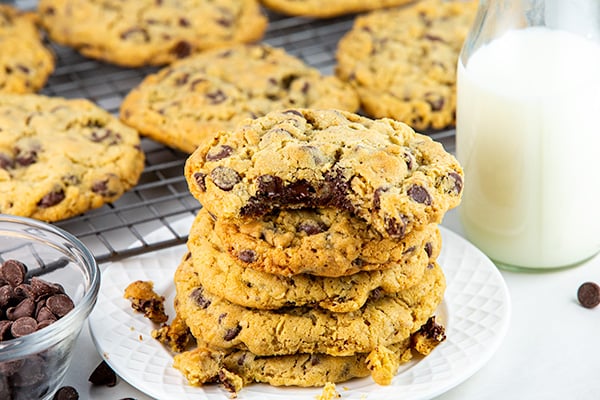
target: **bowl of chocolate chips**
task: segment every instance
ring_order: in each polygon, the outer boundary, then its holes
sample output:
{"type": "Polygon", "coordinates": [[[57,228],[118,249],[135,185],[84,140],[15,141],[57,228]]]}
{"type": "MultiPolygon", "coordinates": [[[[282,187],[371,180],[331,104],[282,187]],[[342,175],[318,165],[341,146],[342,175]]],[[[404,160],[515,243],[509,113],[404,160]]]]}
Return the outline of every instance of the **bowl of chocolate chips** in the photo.
{"type": "Polygon", "coordinates": [[[77,238],[57,227],[32,219],[0,214],[0,399],[9,400],[51,399],[62,383],[70,362],[77,337],[96,302],[100,283],[100,271],[92,254],[77,238]]]}

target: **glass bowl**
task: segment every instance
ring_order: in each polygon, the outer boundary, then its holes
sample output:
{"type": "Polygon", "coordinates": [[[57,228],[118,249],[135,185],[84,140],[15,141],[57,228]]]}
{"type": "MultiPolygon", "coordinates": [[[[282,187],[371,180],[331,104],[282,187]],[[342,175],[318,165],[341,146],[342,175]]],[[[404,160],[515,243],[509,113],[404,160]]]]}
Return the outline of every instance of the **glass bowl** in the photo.
{"type": "Polygon", "coordinates": [[[43,400],[50,399],[62,384],[72,356],[72,352],[77,338],[97,299],[100,283],[100,271],[92,254],[77,238],[57,227],[32,219],[0,214],[0,264],[8,260],[17,260],[27,265],[27,278],[35,276],[45,281],[59,284],[74,303],[74,308],[54,322],[29,334],[7,340],[0,341],[0,399],[38,399],[43,400]]]}

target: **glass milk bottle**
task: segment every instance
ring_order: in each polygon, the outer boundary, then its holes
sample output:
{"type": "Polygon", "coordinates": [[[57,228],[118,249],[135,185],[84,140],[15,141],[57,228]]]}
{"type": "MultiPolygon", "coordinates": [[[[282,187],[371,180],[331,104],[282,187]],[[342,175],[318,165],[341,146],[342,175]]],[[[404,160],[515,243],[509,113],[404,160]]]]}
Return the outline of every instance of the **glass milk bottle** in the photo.
{"type": "Polygon", "coordinates": [[[549,269],[577,265],[600,251],[600,0],[481,0],[477,16],[465,43],[458,63],[456,144],[457,156],[465,171],[465,185],[459,213],[466,237],[501,267],[517,269],[549,269]]]}

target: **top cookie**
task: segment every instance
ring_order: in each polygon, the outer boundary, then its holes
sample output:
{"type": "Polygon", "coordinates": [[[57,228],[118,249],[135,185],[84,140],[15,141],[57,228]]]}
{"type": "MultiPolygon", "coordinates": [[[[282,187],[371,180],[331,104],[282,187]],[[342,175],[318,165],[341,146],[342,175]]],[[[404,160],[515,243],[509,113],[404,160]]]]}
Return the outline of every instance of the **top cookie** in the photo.
{"type": "Polygon", "coordinates": [[[219,47],[233,43],[252,42],[261,38],[266,28],[267,20],[262,14],[257,0],[190,0],[185,2],[174,0],[140,0],[130,1],[108,0],[40,0],[38,7],[43,25],[53,40],[76,49],[86,56],[124,66],[133,67],[148,65],[163,65],[205,49],[219,47]]]}
{"type": "Polygon", "coordinates": [[[456,67],[459,53],[475,15],[477,7],[477,1],[457,1],[427,0],[405,7],[376,11],[357,18],[352,29],[338,43],[336,73],[340,78],[353,84],[359,93],[364,110],[370,115],[377,118],[390,117],[404,122],[419,130],[432,128],[441,129],[455,124],[456,92],[456,67]]]}
{"type": "Polygon", "coordinates": [[[0,93],[31,93],[35,92],[44,86],[48,77],[54,71],[54,57],[50,50],[43,45],[34,14],[21,12],[11,6],[0,4],[0,93]]]}
{"type": "Polygon", "coordinates": [[[210,145],[198,148],[186,161],[185,174],[191,192],[215,217],[238,221],[263,215],[277,208],[289,209],[331,207],[348,211],[370,223],[372,227],[386,237],[402,238],[408,232],[430,223],[439,223],[447,210],[459,204],[463,186],[462,169],[454,157],[445,151],[442,145],[423,135],[418,134],[405,124],[389,119],[374,120],[351,113],[334,110],[291,109],[273,112],[214,138],[210,145]]]}
{"type": "Polygon", "coordinates": [[[359,105],[358,96],[351,86],[332,76],[324,76],[316,69],[310,67],[299,59],[288,54],[284,50],[263,45],[241,45],[223,49],[208,51],[177,62],[146,78],[126,96],[122,104],[120,116],[124,122],[157,141],[188,153],[193,152],[198,145],[208,142],[218,131],[233,129],[240,120],[261,116],[272,110],[296,107],[336,108],[355,112],[359,105]]]}
{"type": "Polygon", "coordinates": [[[325,1],[319,0],[261,0],[262,4],[271,9],[278,12],[289,15],[304,16],[319,18],[328,18],[347,14],[360,12],[401,5],[408,3],[413,0],[371,0],[367,1],[363,0],[329,0],[325,1]]]}
{"type": "Polygon", "coordinates": [[[136,183],[144,167],[144,157],[137,132],[121,123],[106,111],[86,100],[70,100],[34,95],[0,95],[0,213],[30,217],[46,221],[55,221],[72,216],[115,200],[136,183]]]}

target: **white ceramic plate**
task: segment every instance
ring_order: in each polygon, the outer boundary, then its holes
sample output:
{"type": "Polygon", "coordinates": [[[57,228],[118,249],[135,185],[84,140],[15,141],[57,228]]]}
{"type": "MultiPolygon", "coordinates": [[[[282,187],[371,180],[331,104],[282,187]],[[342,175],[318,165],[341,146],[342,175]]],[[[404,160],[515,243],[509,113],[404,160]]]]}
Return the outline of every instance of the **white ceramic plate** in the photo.
{"type": "MultiPolygon", "coordinates": [[[[503,278],[491,261],[476,248],[461,237],[442,227],[443,245],[438,261],[446,273],[447,287],[444,300],[437,313],[437,320],[446,326],[447,339],[428,356],[404,365],[388,387],[376,385],[370,378],[357,379],[337,385],[343,399],[375,399],[390,398],[407,400],[428,399],[444,392],[464,381],[484,365],[498,348],[507,331],[510,314],[510,300],[503,278]]],[[[165,305],[170,316],[174,315],[172,304],[174,296],[173,274],[186,250],[185,246],[177,246],[109,264],[103,271],[101,288],[97,304],[89,320],[90,330],[98,351],[119,376],[141,391],[159,400],[182,400],[229,399],[231,395],[218,384],[192,388],[172,365],[172,353],[158,342],[151,338],[150,333],[154,326],[150,321],[132,311],[129,301],[123,298],[124,288],[133,280],[153,280],[156,291],[167,298],[165,305]]],[[[322,391],[317,388],[278,388],[263,384],[257,384],[244,387],[238,395],[238,399],[315,399],[322,391]]]]}

